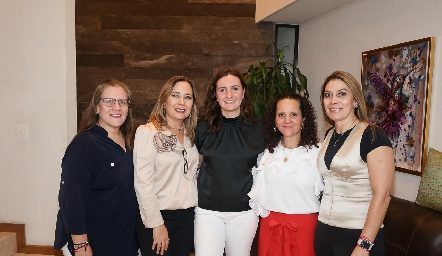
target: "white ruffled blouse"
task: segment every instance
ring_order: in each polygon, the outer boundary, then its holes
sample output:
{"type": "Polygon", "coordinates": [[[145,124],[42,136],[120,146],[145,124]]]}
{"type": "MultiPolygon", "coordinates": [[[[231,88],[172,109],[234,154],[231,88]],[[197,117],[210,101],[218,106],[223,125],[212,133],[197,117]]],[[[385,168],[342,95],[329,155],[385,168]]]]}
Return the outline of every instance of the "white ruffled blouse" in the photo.
{"type": "Polygon", "coordinates": [[[313,147],[309,149],[305,147],[300,147],[293,149],[285,149],[280,142],[272,154],[266,149],[261,157],[258,161],[258,166],[253,168],[253,185],[251,190],[248,194],[250,198],[249,204],[259,217],[267,217],[270,211],[289,214],[306,214],[319,212],[319,196],[324,187],[322,178],[318,170],[317,163],[317,159],[319,151],[319,147],[313,147]]]}

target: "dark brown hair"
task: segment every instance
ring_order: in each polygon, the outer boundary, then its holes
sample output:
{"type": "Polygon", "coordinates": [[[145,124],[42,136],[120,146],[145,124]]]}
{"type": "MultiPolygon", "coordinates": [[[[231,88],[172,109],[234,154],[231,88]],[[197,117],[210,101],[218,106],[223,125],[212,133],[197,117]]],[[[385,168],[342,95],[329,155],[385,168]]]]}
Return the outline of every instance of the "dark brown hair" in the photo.
{"type": "Polygon", "coordinates": [[[266,147],[270,153],[273,153],[275,148],[278,144],[281,139],[282,135],[280,131],[276,128],[275,123],[277,106],[278,102],[284,99],[291,99],[295,100],[299,102],[302,118],[304,118],[303,126],[301,132],[301,137],[299,142],[298,147],[303,146],[307,148],[311,148],[311,146],[318,146],[319,141],[318,136],[318,128],[316,120],[316,114],[314,109],[310,101],[306,98],[292,91],[277,95],[275,99],[270,103],[266,112],[266,116],[264,122],[264,138],[266,147]]]}
{"type": "Polygon", "coordinates": [[[216,86],[218,81],[223,77],[230,75],[237,77],[240,81],[242,87],[245,91],[244,97],[240,106],[240,116],[243,123],[247,124],[253,121],[252,103],[250,95],[247,89],[247,85],[242,75],[238,70],[227,68],[228,69],[223,69],[216,73],[209,87],[208,88],[206,98],[204,104],[204,119],[208,122],[209,126],[209,130],[211,133],[215,133],[219,132],[222,126],[222,113],[221,108],[217,101],[216,94],[216,86]]]}

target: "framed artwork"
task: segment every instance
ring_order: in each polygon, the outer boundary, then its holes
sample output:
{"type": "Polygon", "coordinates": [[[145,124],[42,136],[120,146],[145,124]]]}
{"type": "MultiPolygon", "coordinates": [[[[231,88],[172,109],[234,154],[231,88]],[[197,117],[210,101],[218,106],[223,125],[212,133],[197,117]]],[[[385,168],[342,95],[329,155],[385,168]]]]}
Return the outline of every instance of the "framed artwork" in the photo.
{"type": "Polygon", "coordinates": [[[369,113],[370,121],[383,129],[391,140],[393,146],[396,170],[416,175],[421,175],[426,163],[426,154],[428,146],[428,134],[431,86],[434,50],[434,36],[368,51],[362,53],[362,86],[369,113]]]}

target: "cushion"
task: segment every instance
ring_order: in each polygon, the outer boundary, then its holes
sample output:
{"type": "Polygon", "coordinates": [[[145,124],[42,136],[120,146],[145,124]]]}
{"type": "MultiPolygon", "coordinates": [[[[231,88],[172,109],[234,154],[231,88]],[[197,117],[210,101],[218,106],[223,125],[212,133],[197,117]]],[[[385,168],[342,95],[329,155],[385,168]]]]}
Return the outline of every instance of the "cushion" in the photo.
{"type": "Polygon", "coordinates": [[[416,199],[416,203],[422,206],[430,208],[440,212],[442,212],[442,152],[436,150],[432,148],[430,148],[428,153],[427,162],[425,169],[422,176],[417,197],[416,199]]]}

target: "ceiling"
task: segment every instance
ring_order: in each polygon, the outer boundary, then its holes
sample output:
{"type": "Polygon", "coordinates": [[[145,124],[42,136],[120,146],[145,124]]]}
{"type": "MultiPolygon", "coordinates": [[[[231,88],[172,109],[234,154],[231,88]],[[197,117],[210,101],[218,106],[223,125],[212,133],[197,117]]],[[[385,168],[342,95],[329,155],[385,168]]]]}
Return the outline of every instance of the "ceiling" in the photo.
{"type": "Polygon", "coordinates": [[[279,10],[275,12],[270,14],[261,20],[257,20],[257,22],[264,21],[269,21],[282,24],[301,24],[314,18],[331,11],[342,6],[355,1],[356,0],[294,0],[289,4],[279,10]]]}

